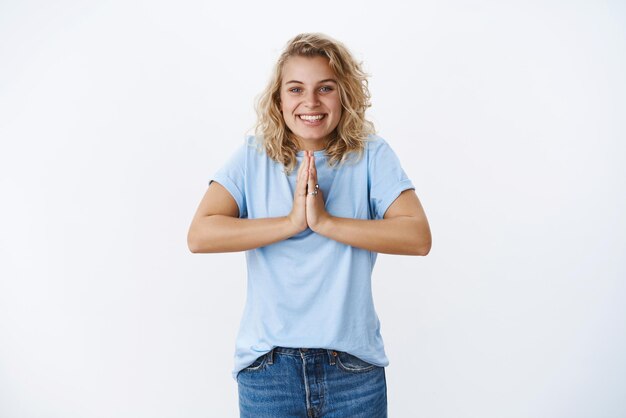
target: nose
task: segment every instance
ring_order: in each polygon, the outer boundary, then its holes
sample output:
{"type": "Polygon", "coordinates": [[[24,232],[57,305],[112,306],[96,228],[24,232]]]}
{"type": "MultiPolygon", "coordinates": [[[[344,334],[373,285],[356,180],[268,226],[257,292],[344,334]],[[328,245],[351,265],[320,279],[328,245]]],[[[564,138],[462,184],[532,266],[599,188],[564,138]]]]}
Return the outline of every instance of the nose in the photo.
{"type": "Polygon", "coordinates": [[[310,108],[316,107],[320,104],[319,99],[315,90],[310,90],[305,94],[304,101],[306,106],[310,108]]]}

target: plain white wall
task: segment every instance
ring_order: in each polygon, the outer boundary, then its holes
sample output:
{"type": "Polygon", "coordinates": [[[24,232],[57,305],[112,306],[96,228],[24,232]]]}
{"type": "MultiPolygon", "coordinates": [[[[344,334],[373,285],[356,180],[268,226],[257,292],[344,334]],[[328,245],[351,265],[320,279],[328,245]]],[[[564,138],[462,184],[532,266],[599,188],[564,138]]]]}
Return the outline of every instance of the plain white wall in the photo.
{"type": "Polygon", "coordinates": [[[626,416],[626,261],[626,146],[626,6],[621,1],[356,1],[214,3],[207,1],[2,1],[0,13],[0,417],[91,418],[238,417],[236,383],[231,377],[234,342],[245,299],[244,254],[190,254],[185,234],[210,177],[232,153],[254,122],[253,99],[265,85],[272,65],[286,41],[299,32],[322,31],[344,42],[371,73],[372,120],[400,157],[428,214],[435,244],[427,258],[380,255],[374,274],[374,296],[391,365],[387,368],[389,411],[391,417],[466,418],[613,418],[626,416]]]}

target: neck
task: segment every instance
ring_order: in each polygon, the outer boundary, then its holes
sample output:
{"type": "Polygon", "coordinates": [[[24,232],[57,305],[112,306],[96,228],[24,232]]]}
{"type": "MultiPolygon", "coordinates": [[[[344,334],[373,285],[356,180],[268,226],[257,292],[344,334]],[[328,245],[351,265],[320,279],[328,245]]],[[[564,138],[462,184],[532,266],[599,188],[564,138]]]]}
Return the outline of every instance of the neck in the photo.
{"type": "Polygon", "coordinates": [[[316,142],[299,140],[296,143],[298,151],[320,151],[326,149],[327,143],[327,139],[323,139],[316,142]]]}

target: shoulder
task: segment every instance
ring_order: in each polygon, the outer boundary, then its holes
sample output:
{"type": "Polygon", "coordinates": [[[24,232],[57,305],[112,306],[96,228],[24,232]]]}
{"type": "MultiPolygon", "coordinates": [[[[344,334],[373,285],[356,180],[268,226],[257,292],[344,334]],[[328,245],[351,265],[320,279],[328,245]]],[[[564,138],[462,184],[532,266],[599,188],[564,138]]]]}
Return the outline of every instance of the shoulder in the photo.
{"type": "Polygon", "coordinates": [[[227,144],[234,147],[232,150],[228,159],[222,167],[222,171],[233,172],[239,172],[243,173],[247,171],[247,167],[251,164],[255,164],[255,160],[257,160],[258,148],[258,142],[254,136],[249,135],[244,137],[242,141],[238,141],[238,145],[227,144]]]}
{"type": "Polygon", "coordinates": [[[366,142],[365,151],[368,156],[370,160],[387,156],[390,155],[395,155],[395,154],[388,142],[384,138],[376,134],[372,134],[367,137],[366,142]]]}
{"type": "Polygon", "coordinates": [[[261,141],[253,135],[247,135],[239,145],[235,149],[233,153],[233,159],[241,161],[249,161],[257,159],[265,155],[264,148],[261,141]]]}
{"type": "Polygon", "coordinates": [[[344,157],[346,162],[358,165],[360,164],[371,165],[373,161],[379,160],[381,155],[385,155],[393,152],[384,138],[376,134],[370,134],[362,141],[362,146],[359,151],[353,151],[344,157]]]}
{"type": "Polygon", "coordinates": [[[251,155],[255,155],[263,158],[267,157],[264,143],[262,137],[258,137],[254,135],[247,135],[244,140],[243,148],[251,155]]]}
{"type": "Polygon", "coordinates": [[[243,140],[240,144],[238,148],[238,151],[248,153],[257,149],[261,148],[260,143],[260,141],[253,135],[246,135],[243,140]]]}
{"type": "Polygon", "coordinates": [[[365,148],[368,153],[376,153],[382,150],[390,149],[388,142],[382,137],[376,134],[371,134],[367,136],[365,148]]]}
{"type": "Polygon", "coordinates": [[[254,135],[246,135],[244,139],[244,144],[242,144],[246,147],[252,148],[256,148],[261,146],[262,142],[259,138],[254,135]]]}

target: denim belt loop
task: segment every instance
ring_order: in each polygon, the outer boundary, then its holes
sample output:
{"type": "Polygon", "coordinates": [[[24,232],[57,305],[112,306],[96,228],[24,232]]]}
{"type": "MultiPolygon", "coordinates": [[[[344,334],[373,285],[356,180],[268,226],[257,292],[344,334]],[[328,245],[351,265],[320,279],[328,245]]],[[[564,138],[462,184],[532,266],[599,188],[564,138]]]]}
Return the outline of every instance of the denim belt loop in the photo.
{"type": "Polygon", "coordinates": [[[268,365],[272,365],[273,364],[273,360],[274,348],[267,353],[267,363],[268,365]]]}
{"type": "Polygon", "coordinates": [[[333,350],[328,349],[327,351],[329,358],[329,365],[335,365],[335,359],[337,355],[337,352],[333,350]]]}

